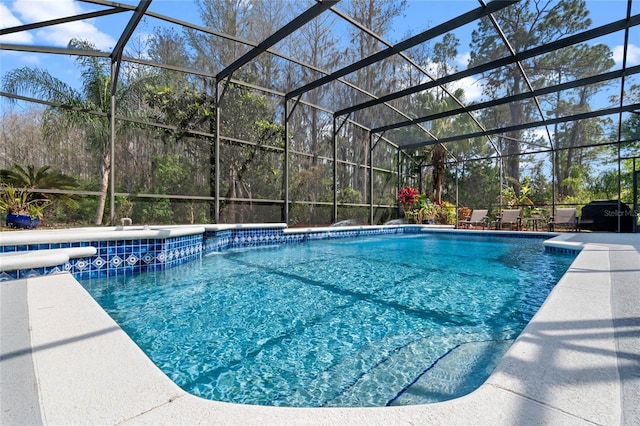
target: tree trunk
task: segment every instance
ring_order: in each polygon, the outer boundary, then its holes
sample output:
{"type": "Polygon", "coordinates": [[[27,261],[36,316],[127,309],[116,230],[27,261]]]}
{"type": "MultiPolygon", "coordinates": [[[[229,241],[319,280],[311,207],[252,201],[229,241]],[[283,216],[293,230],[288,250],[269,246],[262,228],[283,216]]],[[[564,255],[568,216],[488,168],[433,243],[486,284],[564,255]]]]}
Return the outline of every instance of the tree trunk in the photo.
{"type": "Polygon", "coordinates": [[[433,202],[442,203],[442,193],[444,178],[444,174],[445,170],[444,163],[446,159],[446,152],[444,147],[441,143],[433,146],[431,157],[433,168],[432,175],[433,179],[432,188],[432,192],[433,202]]]}
{"type": "Polygon", "coordinates": [[[107,195],[107,191],[109,184],[109,179],[111,164],[111,157],[110,153],[106,149],[102,156],[100,167],[100,191],[101,193],[98,200],[98,203],[96,212],[96,216],[94,220],[94,225],[100,225],[102,224],[107,195]]]}

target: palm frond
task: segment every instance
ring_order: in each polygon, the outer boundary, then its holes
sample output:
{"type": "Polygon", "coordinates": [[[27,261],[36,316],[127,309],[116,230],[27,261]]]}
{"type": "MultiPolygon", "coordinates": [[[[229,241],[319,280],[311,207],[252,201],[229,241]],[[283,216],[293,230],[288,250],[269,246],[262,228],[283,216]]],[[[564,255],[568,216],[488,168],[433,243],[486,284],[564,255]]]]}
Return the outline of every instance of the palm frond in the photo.
{"type": "Polygon", "coordinates": [[[5,91],[16,95],[21,94],[29,95],[52,102],[56,102],[65,105],[70,105],[79,102],[82,98],[81,94],[76,90],[62,81],[54,77],[47,71],[37,67],[22,67],[9,72],[3,77],[2,86],[5,91]]]}

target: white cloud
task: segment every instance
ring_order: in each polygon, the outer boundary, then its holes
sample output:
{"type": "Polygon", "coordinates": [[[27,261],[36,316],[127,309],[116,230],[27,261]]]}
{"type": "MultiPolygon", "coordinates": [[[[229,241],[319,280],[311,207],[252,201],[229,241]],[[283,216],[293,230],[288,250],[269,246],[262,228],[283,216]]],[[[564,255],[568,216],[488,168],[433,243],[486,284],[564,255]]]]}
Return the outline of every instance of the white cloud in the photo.
{"type": "Polygon", "coordinates": [[[470,59],[470,54],[468,51],[467,53],[459,54],[456,56],[455,61],[460,65],[462,69],[466,69],[469,63],[470,59]]]}
{"type": "MultiPolygon", "coordinates": [[[[114,38],[98,29],[94,24],[93,20],[71,22],[39,29],[35,33],[38,40],[32,41],[64,48],[72,38],[77,38],[91,41],[100,49],[106,49],[113,48],[117,42],[114,38]]],[[[71,0],[15,0],[11,7],[14,13],[19,17],[21,22],[28,23],[43,21],[80,14],[86,12],[76,3],[71,0]]]]}
{"type": "MultiPolygon", "coordinates": [[[[627,66],[632,66],[640,64],[640,47],[633,44],[629,43],[627,53],[627,66]]],[[[613,48],[613,58],[616,64],[621,64],[623,60],[624,50],[624,46],[618,45],[613,48]]]]}
{"type": "MultiPolygon", "coordinates": [[[[525,135],[525,140],[538,141],[543,141],[543,143],[548,143],[549,139],[549,135],[546,128],[542,127],[536,127],[538,128],[528,129],[524,131],[525,135]]],[[[553,129],[549,129],[549,134],[550,132],[552,139],[554,134],[552,130],[553,129]]]]}
{"type": "MultiPolygon", "coordinates": [[[[3,66],[3,72],[20,64],[37,65],[41,64],[41,57],[35,54],[30,54],[26,52],[6,50],[2,52],[4,64],[3,62],[3,66]]],[[[0,41],[4,42],[7,40],[3,39],[0,41]]]]}
{"type": "Polygon", "coordinates": [[[117,42],[110,36],[97,30],[94,26],[86,22],[77,21],[79,22],[68,23],[55,26],[46,29],[40,30],[36,33],[39,38],[50,40],[54,45],[66,47],[71,39],[75,38],[89,41],[99,49],[106,50],[112,49],[117,42]]]}
{"type": "MultiPolygon", "coordinates": [[[[454,91],[460,88],[464,89],[464,98],[463,103],[468,104],[474,101],[479,101],[482,97],[483,86],[481,82],[474,77],[464,77],[466,78],[445,85],[454,91]]],[[[470,55],[466,54],[458,55],[455,61],[458,69],[466,69],[470,55]]],[[[439,63],[435,62],[429,62],[426,66],[427,71],[432,75],[436,75],[438,72],[438,67],[439,63]]],[[[452,68],[448,71],[451,73],[455,72],[452,68]]],[[[425,82],[430,80],[425,78],[425,82]]]]}
{"type": "Polygon", "coordinates": [[[464,103],[467,104],[481,99],[483,94],[482,95],[483,88],[481,82],[473,77],[466,77],[451,84],[456,89],[460,88],[464,89],[464,103]]]}
{"type": "MultiPolygon", "coordinates": [[[[18,19],[3,3],[0,3],[0,27],[5,28],[19,26],[24,23],[18,19]]],[[[33,41],[32,35],[27,32],[23,31],[23,32],[16,33],[0,36],[0,41],[7,43],[27,44],[33,41]]]]}

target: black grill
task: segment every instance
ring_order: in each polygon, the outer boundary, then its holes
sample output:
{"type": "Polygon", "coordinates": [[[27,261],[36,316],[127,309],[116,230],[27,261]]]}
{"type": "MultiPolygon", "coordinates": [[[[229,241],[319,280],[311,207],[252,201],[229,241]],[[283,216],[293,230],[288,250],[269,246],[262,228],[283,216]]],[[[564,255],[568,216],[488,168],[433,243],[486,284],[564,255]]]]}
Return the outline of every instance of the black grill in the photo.
{"type": "Polygon", "coordinates": [[[599,200],[591,202],[582,208],[580,220],[580,228],[586,230],[596,231],[617,232],[618,226],[618,217],[620,217],[621,232],[629,233],[633,231],[633,221],[635,217],[632,210],[627,204],[623,203],[618,204],[618,200],[599,200]]]}

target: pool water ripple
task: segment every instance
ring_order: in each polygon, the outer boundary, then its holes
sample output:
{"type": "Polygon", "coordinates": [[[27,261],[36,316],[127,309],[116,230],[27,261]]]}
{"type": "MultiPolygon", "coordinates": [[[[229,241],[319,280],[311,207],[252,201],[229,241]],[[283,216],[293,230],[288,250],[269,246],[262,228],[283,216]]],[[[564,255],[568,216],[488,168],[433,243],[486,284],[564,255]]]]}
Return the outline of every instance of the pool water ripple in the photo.
{"type": "Polygon", "coordinates": [[[256,250],[234,250],[165,271],[134,276],[83,281],[89,292],[170,378],[190,393],[210,399],[249,404],[292,406],[377,406],[431,402],[456,397],[473,390],[487,378],[505,347],[518,335],[572,261],[572,256],[545,253],[539,239],[419,236],[317,241],[256,250]]]}

